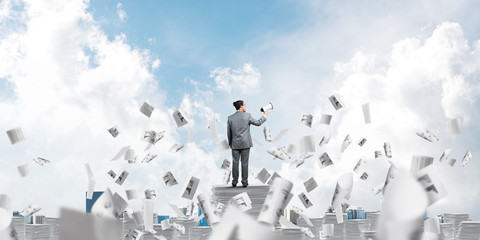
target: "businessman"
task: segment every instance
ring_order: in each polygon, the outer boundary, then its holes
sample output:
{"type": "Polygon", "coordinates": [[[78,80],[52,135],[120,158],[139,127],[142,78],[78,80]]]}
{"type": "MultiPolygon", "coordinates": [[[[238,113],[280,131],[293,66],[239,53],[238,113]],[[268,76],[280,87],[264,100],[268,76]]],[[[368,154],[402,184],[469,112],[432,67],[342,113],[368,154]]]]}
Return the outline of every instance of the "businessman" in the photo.
{"type": "Polygon", "coordinates": [[[265,109],[264,114],[260,119],[256,120],[251,117],[251,114],[246,112],[246,104],[241,99],[232,103],[237,111],[228,117],[227,126],[228,143],[232,151],[232,157],[233,161],[232,172],[233,177],[232,182],[233,187],[237,186],[239,175],[239,159],[241,159],[242,173],[242,180],[241,180],[243,187],[248,187],[248,165],[250,148],[253,146],[250,131],[250,125],[260,126],[262,124],[267,120],[266,117],[269,113],[265,109]]]}

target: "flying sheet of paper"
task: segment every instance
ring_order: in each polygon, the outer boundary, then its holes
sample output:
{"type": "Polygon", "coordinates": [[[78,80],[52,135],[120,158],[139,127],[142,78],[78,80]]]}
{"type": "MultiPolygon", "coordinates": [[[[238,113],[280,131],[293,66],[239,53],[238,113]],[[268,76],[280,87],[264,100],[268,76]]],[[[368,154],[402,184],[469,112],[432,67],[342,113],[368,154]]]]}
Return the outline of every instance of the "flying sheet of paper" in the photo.
{"type": "Polygon", "coordinates": [[[127,151],[130,147],[131,146],[126,146],[122,148],[121,148],[119,152],[110,160],[112,161],[114,161],[118,160],[123,156],[124,156],[127,151]]]}
{"type": "Polygon", "coordinates": [[[315,177],[311,177],[311,178],[304,182],[304,185],[308,193],[309,192],[310,192],[315,189],[318,185],[314,178],[315,177]]]}
{"type": "Polygon", "coordinates": [[[20,176],[21,177],[26,177],[29,173],[29,165],[27,164],[22,164],[24,165],[17,166],[18,173],[20,176]]]}
{"type": "Polygon", "coordinates": [[[184,146],[184,144],[176,144],[178,143],[175,144],[170,148],[169,152],[171,153],[175,153],[182,149],[184,146]]]}
{"type": "Polygon", "coordinates": [[[367,172],[363,172],[361,176],[360,177],[361,180],[367,180],[368,178],[368,173],[367,172]]]}
{"type": "Polygon", "coordinates": [[[258,140],[252,137],[253,142],[257,145],[261,147],[262,147],[265,145],[263,144],[258,140]]]}
{"type": "Polygon", "coordinates": [[[267,185],[270,185],[271,186],[276,178],[281,178],[281,176],[276,172],[274,172],[267,183],[267,185]]]}
{"type": "Polygon", "coordinates": [[[113,196],[113,203],[115,211],[115,212],[119,213],[119,218],[121,214],[128,206],[128,202],[121,197],[118,193],[115,193],[113,196]]]}
{"type": "Polygon", "coordinates": [[[231,162],[227,159],[224,159],[221,166],[221,169],[230,169],[231,162]]]}
{"type": "Polygon", "coordinates": [[[158,156],[158,154],[152,153],[148,153],[144,158],[142,161],[142,163],[148,163],[158,156]]]}
{"type": "Polygon", "coordinates": [[[256,240],[272,240],[276,239],[276,235],[273,232],[271,228],[263,224],[259,224],[253,219],[251,217],[234,206],[228,208],[222,218],[222,222],[215,227],[212,233],[209,238],[209,240],[237,240],[241,239],[256,240]]]}
{"type": "Polygon", "coordinates": [[[335,109],[335,110],[339,110],[340,108],[344,107],[343,101],[340,98],[338,94],[333,94],[333,95],[329,97],[329,100],[335,109]]]}
{"type": "Polygon", "coordinates": [[[452,150],[453,149],[446,149],[442,154],[439,160],[439,162],[443,162],[443,161],[448,159],[450,157],[452,150]]]}
{"type": "Polygon", "coordinates": [[[430,142],[437,141],[439,141],[439,138],[433,134],[430,130],[426,129],[422,130],[424,131],[420,131],[416,132],[417,135],[422,138],[430,142]]]}
{"type": "Polygon", "coordinates": [[[230,149],[230,145],[229,147],[227,140],[225,138],[224,140],[217,143],[217,145],[220,151],[224,151],[230,149]]]}
{"type": "Polygon", "coordinates": [[[156,191],[153,189],[146,189],[144,192],[145,198],[148,199],[153,199],[157,197],[156,191]]]}
{"type": "Polygon", "coordinates": [[[275,137],[272,141],[275,142],[281,139],[286,133],[289,129],[282,129],[275,137]]]}
{"type": "Polygon", "coordinates": [[[193,143],[194,141],[194,130],[191,126],[188,130],[188,143],[193,143]]]}
{"type": "Polygon", "coordinates": [[[226,169],[224,173],[223,182],[225,184],[229,184],[229,183],[231,179],[231,170],[226,169]]]}
{"type": "Polygon", "coordinates": [[[201,180],[197,178],[192,176],[188,176],[185,181],[183,186],[181,189],[181,197],[184,198],[191,200],[192,200],[198,187],[200,181],[201,180]]]}
{"type": "Polygon", "coordinates": [[[247,192],[243,192],[239,194],[238,194],[230,199],[230,204],[234,204],[235,205],[242,211],[246,211],[252,209],[252,201],[251,201],[249,196],[248,196],[247,192]]]}
{"type": "Polygon", "coordinates": [[[320,146],[327,144],[328,144],[329,140],[330,142],[331,134],[327,133],[329,134],[327,134],[324,136],[322,138],[319,143],[319,147],[320,146]]]}
{"type": "Polygon", "coordinates": [[[262,168],[260,172],[257,174],[256,179],[257,179],[263,183],[265,184],[271,176],[271,174],[264,168],[262,168]]]}
{"type": "Polygon", "coordinates": [[[133,229],[129,229],[128,233],[125,236],[124,240],[138,240],[142,239],[142,238],[144,234],[143,232],[137,229],[132,228],[133,229]]]}
{"type": "Polygon", "coordinates": [[[398,170],[394,164],[391,164],[391,165],[387,173],[386,179],[384,185],[382,189],[382,193],[383,191],[384,195],[390,182],[396,177],[398,170]]]}
{"type": "Polygon", "coordinates": [[[185,214],[183,212],[177,205],[170,203],[169,204],[169,205],[171,208],[176,214],[178,218],[186,218],[185,214]]]}
{"type": "Polygon", "coordinates": [[[144,102],[140,109],[140,112],[144,114],[146,116],[150,118],[152,113],[154,109],[154,107],[153,107],[146,102],[144,102]]]}
{"type": "Polygon", "coordinates": [[[124,156],[124,161],[125,159],[128,163],[132,164],[130,163],[134,163],[136,162],[136,158],[137,158],[135,154],[135,150],[130,148],[128,148],[124,156]]]}
{"type": "Polygon", "coordinates": [[[153,212],[154,206],[154,201],[149,199],[143,199],[143,205],[144,225],[144,230],[150,232],[155,233],[154,229],[153,228],[153,222],[154,216],[153,212]]]}
{"type": "Polygon", "coordinates": [[[320,168],[324,168],[333,164],[333,162],[330,158],[328,154],[325,152],[322,154],[321,154],[317,160],[317,162],[320,167],[320,168]]]}
{"type": "Polygon", "coordinates": [[[283,150],[283,148],[276,146],[273,147],[267,150],[267,154],[268,153],[275,157],[273,158],[275,159],[277,158],[281,160],[286,160],[284,159],[290,158],[287,153],[283,150]]]}
{"type": "Polygon", "coordinates": [[[459,119],[451,119],[447,121],[447,134],[450,135],[456,135],[461,134],[460,123],[459,124],[459,119]]]}
{"type": "Polygon", "coordinates": [[[211,136],[213,141],[218,141],[218,135],[217,124],[217,120],[214,118],[210,118],[208,121],[208,127],[210,131],[211,136]]]}
{"type": "Polygon", "coordinates": [[[362,137],[358,142],[357,144],[361,147],[366,143],[367,139],[362,137]]]}
{"type": "Polygon", "coordinates": [[[120,132],[118,127],[116,125],[107,130],[112,136],[112,137],[116,138],[120,132]]]}
{"type": "Polygon", "coordinates": [[[308,135],[303,137],[301,137],[299,142],[300,150],[299,152],[301,153],[310,152],[315,152],[315,143],[314,136],[312,135],[308,135]]]}
{"type": "Polygon", "coordinates": [[[303,192],[298,195],[298,196],[300,200],[304,206],[305,208],[309,208],[309,207],[313,206],[313,202],[312,204],[311,197],[305,192],[303,192]]]}
{"type": "Polygon", "coordinates": [[[343,212],[341,208],[341,204],[344,199],[349,199],[353,186],[353,174],[350,172],[344,174],[339,177],[334,193],[332,200],[332,204],[330,204],[334,207],[336,214],[337,219],[337,223],[342,223],[343,221],[343,215],[342,217],[343,212]]]}
{"type": "Polygon", "coordinates": [[[464,167],[472,158],[473,157],[470,151],[467,151],[462,160],[462,166],[464,167]]]}
{"type": "Polygon", "coordinates": [[[369,103],[366,103],[362,105],[362,109],[364,117],[365,124],[371,124],[371,119],[370,108],[369,103]]]}
{"type": "Polygon", "coordinates": [[[298,159],[296,160],[290,164],[289,168],[291,169],[295,169],[302,165],[303,163],[304,165],[305,160],[303,159],[298,159]]]}
{"type": "Polygon", "coordinates": [[[313,227],[313,223],[311,221],[307,216],[305,213],[305,211],[295,206],[292,206],[291,209],[306,221],[307,225],[313,227]]]}
{"type": "Polygon", "coordinates": [[[382,183],[378,185],[372,189],[372,190],[374,194],[375,195],[376,195],[382,192],[385,185],[385,183],[382,183]]]}
{"type": "Polygon", "coordinates": [[[428,232],[436,234],[441,234],[441,230],[440,223],[439,219],[435,217],[433,217],[425,220],[423,226],[424,224],[424,232],[428,232]]]}
{"type": "Polygon", "coordinates": [[[117,185],[122,185],[123,183],[126,179],[129,174],[126,170],[123,170],[117,177],[115,181],[115,183],[119,184],[117,185]]]}
{"type": "Polygon", "coordinates": [[[144,226],[145,222],[144,221],[145,219],[142,211],[134,211],[132,215],[135,223],[137,225],[135,226],[141,227],[139,226],[144,226]]]}
{"type": "Polygon", "coordinates": [[[433,164],[434,158],[429,156],[417,155],[413,155],[412,158],[410,173],[413,174],[418,171],[432,164],[433,164]]]}
{"type": "Polygon", "coordinates": [[[447,163],[451,166],[453,167],[455,163],[457,160],[454,158],[448,158],[447,163]]]}
{"type": "Polygon", "coordinates": [[[375,153],[375,158],[381,157],[383,155],[381,150],[377,150],[379,151],[375,151],[375,152],[374,155],[375,153]]]}
{"type": "Polygon", "coordinates": [[[59,239],[78,240],[117,240],[122,239],[122,223],[115,219],[97,217],[97,216],[83,212],[64,208],[60,210],[59,239]]]}
{"type": "Polygon", "coordinates": [[[353,170],[356,174],[360,174],[364,167],[366,163],[366,161],[362,159],[359,159],[359,160],[353,169],[353,170]]]}
{"type": "Polygon", "coordinates": [[[96,181],[92,178],[89,178],[88,181],[87,191],[87,195],[86,198],[88,199],[92,199],[95,186],[96,181]]]}
{"type": "Polygon", "coordinates": [[[347,135],[343,141],[342,144],[341,149],[342,154],[350,144],[351,144],[352,140],[349,134],[347,134],[347,135]]]}
{"type": "Polygon", "coordinates": [[[119,217],[121,212],[117,212],[116,209],[114,200],[112,192],[107,188],[94,203],[91,209],[91,213],[98,217],[115,218],[115,219],[119,217]]]}
{"type": "Polygon", "coordinates": [[[332,117],[332,115],[326,114],[321,114],[320,123],[323,124],[330,125],[332,117]]]}
{"type": "Polygon", "coordinates": [[[162,176],[163,182],[164,183],[166,187],[170,187],[178,184],[178,183],[171,172],[169,171],[167,172],[162,176]]]}
{"type": "Polygon", "coordinates": [[[144,131],[143,131],[140,137],[140,140],[146,142],[153,145],[159,141],[164,137],[165,133],[165,131],[161,131],[157,132],[154,130],[146,130],[144,131]]]}
{"type": "Polygon", "coordinates": [[[115,180],[117,175],[113,170],[109,170],[107,173],[107,176],[113,181],[115,180]]]}
{"type": "Polygon", "coordinates": [[[272,141],[270,130],[271,129],[267,126],[264,126],[263,133],[264,133],[265,141],[270,142],[272,141]]]}
{"type": "Polygon", "coordinates": [[[295,154],[296,152],[296,148],[294,144],[289,144],[288,148],[287,149],[287,153],[290,154],[295,154]]]}
{"type": "Polygon", "coordinates": [[[384,199],[382,202],[382,206],[380,218],[378,222],[377,235],[379,239],[389,240],[404,239],[419,239],[419,235],[415,237],[416,233],[421,233],[420,228],[424,219],[426,209],[428,206],[428,199],[422,186],[412,176],[402,169],[398,169],[395,179],[393,179],[389,185],[388,191],[384,192],[384,199]]]}
{"type": "Polygon", "coordinates": [[[137,197],[136,189],[129,189],[125,190],[127,198],[127,200],[129,200],[136,199],[137,197]]]}
{"type": "Polygon", "coordinates": [[[390,143],[386,142],[385,141],[384,146],[385,156],[389,158],[393,157],[392,156],[391,147],[390,143]]]}
{"type": "Polygon", "coordinates": [[[179,109],[173,113],[173,117],[177,126],[177,127],[181,127],[189,123],[190,122],[185,112],[180,108],[181,109],[179,109]]]}
{"type": "Polygon", "coordinates": [[[208,224],[213,226],[219,223],[220,222],[220,218],[213,212],[215,212],[215,208],[212,203],[211,201],[211,197],[209,193],[202,193],[197,196],[198,204],[198,205],[208,224]]]}
{"type": "Polygon", "coordinates": [[[272,226],[276,225],[284,209],[288,203],[289,196],[293,186],[293,183],[287,180],[277,176],[270,187],[270,188],[261,210],[260,214],[258,216],[257,221],[262,222],[268,224],[272,226]]]}
{"type": "Polygon", "coordinates": [[[313,119],[313,115],[309,114],[302,114],[300,120],[301,123],[309,127],[313,126],[312,125],[313,119]]]}
{"type": "Polygon", "coordinates": [[[282,229],[291,228],[296,228],[298,229],[299,227],[288,220],[283,216],[280,216],[279,221],[279,223],[282,229]]]}
{"type": "Polygon", "coordinates": [[[416,171],[414,175],[417,180],[423,187],[427,195],[429,202],[429,206],[441,199],[447,195],[446,189],[443,184],[441,180],[441,175],[437,171],[434,165],[431,165],[416,171]]]}
{"type": "Polygon", "coordinates": [[[185,227],[182,225],[174,222],[174,223],[171,224],[172,227],[183,235],[185,234],[185,227]]]}
{"type": "Polygon", "coordinates": [[[6,132],[8,137],[11,143],[11,145],[13,145],[25,140],[25,138],[23,132],[21,128],[13,128],[15,129],[11,129],[7,131],[6,132]]]}
{"type": "Polygon", "coordinates": [[[26,217],[31,216],[41,210],[41,208],[35,204],[31,204],[28,206],[19,213],[22,216],[26,217]]]}
{"type": "Polygon", "coordinates": [[[33,159],[33,161],[42,166],[43,166],[47,165],[52,162],[48,160],[40,157],[36,157],[38,158],[33,159]]]}

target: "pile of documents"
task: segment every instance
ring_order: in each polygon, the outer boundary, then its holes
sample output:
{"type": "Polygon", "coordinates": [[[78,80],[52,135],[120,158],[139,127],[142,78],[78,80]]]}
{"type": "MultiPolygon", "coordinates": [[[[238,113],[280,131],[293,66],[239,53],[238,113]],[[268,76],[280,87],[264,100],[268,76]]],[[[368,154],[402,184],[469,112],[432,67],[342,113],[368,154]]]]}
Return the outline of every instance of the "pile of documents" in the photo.
{"type": "Polygon", "coordinates": [[[458,233],[459,228],[462,221],[468,221],[469,219],[469,214],[456,214],[444,213],[443,215],[444,223],[453,223],[454,229],[455,229],[454,234],[455,237],[458,233]]]}
{"type": "Polygon", "coordinates": [[[50,236],[51,232],[50,229],[50,225],[46,224],[27,224],[25,227],[25,239],[45,240],[50,240],[50,236]]]}
{"type": "Polygon", "coordinates": [[[12,223],[15,230],[17,231],[18,235],[18,239],[25,239],[25,218],[23,217],[13,217],[12,219],[12,223]]]}
{"type": "Polygon", "coordinates": [[[364,232],[363,233],[363,239],[370,240],[380,240],[376,235],[376,231],[366,231],[364,232]]]}
{"type": "Polygon", "coordinates": [[[379,224],[380,212],[367,212],[366,215],[366,219],[368,219],[370,224],[370,231],[377,231],[378,229],[379,224]]]}
{"type": "Polygon", "coordinates": [[[212,197],[215,202],[225,204],[223,205],[227,206],[231,198],[246,191],[251,201],[252,209],[246,211],[244,212],[256,219],[260,212],[269,190],[270,186],[266,185],[250,185],[246,188],[240,187],[236,187],[234,188],[228,185],[217,185],[212,188],[212,197]]]}
{"type": "Polygon", "coordinates": [[[440,232],[441,232],[439,240],[454,240],[454,231],[455,231],[453,223],[440,223],[440,232]]]}
{"type": "Polygon", "coordinates": [[[211,234],[212,233],[212,229],[211,227],[203,226],[197,226],[199,227],[194,227],[190,229],[190,239],[207,240],[211,234]]]}
{"type": "MultiPolygon", "coordinates": [[[[335,240],[343,240],[345,235],[345,223],[343,223],[338,224],[337,221],[336,214],[334,213],[326,213],[324,218],[323,225],[328,224],[333,224],[334,226],[334,230],[333,235],[328,239],[335,240]]],[[[348,215],[345,213],[343,213],[343,220],[344,222],[348,219],[348,215]]]]}
{"type": "Polygon", "coordinates": [[[460,240],[466,239],[464,240],[471,239],[479,239],[480,233],[480,221],[465,221],[461,222],[458,230],[458,234],[456,235],[456,239],[462,239],[460,240]]]}
{"type": "Polygon", "coordinates": [[[362,239],[363,232],[368,231],[370,226],[369,220],[367,219],[352,219],[345,221],[345,239],[354,240],[362,240],[363,238],[362,239]]]}
{"type": "Polygon", "coordinates": [[[50,225],[51,235],[51,240],[57,240],[59,236],[60,224],[60,220],[59,218],[45,217],[44,220],[44,224],[46,224],[50,225]]]}

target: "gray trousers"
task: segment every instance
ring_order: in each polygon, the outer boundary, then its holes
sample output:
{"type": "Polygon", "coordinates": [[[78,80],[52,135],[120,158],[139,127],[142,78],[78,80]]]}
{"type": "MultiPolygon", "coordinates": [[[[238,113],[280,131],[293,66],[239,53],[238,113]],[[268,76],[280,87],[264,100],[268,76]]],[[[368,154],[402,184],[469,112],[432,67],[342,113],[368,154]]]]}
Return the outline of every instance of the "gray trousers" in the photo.
{"type": "Polygon", "coordinates": [[[242,181],[241,181],[243,185],[248,184],[248,170],[249,154],[250,148],[245,148],[247,149],[232,149],[232,160],[233,158],[232,175],[233,175],[232,184],[236,184],[238,183],[239,173],[239,160],[241,157],[242,173],[242,181]]]}

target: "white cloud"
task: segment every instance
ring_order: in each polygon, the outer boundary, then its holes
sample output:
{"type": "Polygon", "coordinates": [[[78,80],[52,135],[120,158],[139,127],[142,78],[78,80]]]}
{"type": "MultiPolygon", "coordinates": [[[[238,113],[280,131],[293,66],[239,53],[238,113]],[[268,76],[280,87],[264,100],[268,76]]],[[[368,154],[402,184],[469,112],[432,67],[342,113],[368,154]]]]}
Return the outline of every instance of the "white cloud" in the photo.
{"type": "Polygon", "coordinates": [[[249,63],[245,63],[241,68],[237,69],[233,69],[226,67],[218,67],[210,72],[210,77],[214,79],[215,83],[217,84],[216,89],[223,91],[230,92],[239,90],[243,93],[248,93],[257,92],[257,87],[260,85],[261,75],[258,69],[254,67],[249,63]]]}
{"type": "Polygon", "coordinates": [[[123,5],[122,3],[118,3],[116,7],[117,7],[117,15],[121,22],[126,22],[128,17],[124,9],[123,10],[123,5]]]}

